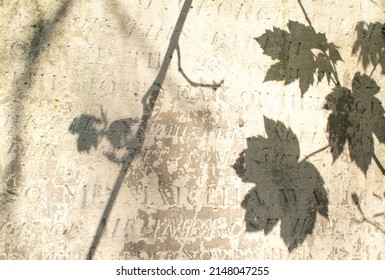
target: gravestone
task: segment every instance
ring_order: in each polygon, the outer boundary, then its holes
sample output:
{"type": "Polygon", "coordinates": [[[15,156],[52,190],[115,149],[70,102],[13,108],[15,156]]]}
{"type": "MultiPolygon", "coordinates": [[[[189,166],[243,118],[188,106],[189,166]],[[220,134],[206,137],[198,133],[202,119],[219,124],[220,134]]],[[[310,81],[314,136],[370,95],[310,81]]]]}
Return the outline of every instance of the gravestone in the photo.
{"type": "Polygon", "coordinates": [[[0,259],[345,259],[383,259],[385,255],[385,189],[385,119],[384,115],[385,29],[383,19],[384,3],[377,1],[277,1],[185,0],[31,1],[22,0],[9,3],[0,0],[1,20],[0,117],[4,132],[0,139],[0,259]]]}

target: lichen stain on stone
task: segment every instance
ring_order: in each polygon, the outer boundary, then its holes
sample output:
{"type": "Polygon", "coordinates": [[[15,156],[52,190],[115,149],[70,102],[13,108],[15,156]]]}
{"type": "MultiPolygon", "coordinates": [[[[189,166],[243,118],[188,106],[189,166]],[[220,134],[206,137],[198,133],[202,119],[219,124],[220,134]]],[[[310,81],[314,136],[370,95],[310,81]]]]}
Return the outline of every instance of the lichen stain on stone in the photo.
{"type": "Polygon", "coordinates": [[[139,209],[138,214],[139,219],[143,221],[141,232],[142,232],[142,239],[151,244],[160,240],[165,241],[176,242],[183,250],[190,251],[202,251],[205,249],[221,248],[228,249],[238,245],[233,239],[241,236],[244,232],[244,225],[242,214],[240,209],[236,210],[230,207],[222,209],[225,212],[217,211],[209,207],[204,207],[200,209],[183,207],[172,206],[162,210],[156,210],[155,212],[149,213],[143,210],[139,209]]]}
{"type": "Polygon", "coordinates": [[[224,238],[219,236],[207,241],[202,242],[203,248],[207,249],[206,250],[219,248],[226,249],[231,249],[230,239],[228,238],[224,238]]]}
{"type": "Polygon", "coordinates": [[[212,112],[208,109],[203,110],[191,111],[189,115],[190,119],[197,127],[201,127],[208,128],[208,132],[212,130],[212,129],[215,125],[215,120],[213,116],[212,117],[212,112]]]}
{"type": "Polygon", "coordinates": [[[149,258],[144,256],[147,254],[154,253],[165,251],[177,251],[181,249],[181,244],[175,240],[169,239],[164,241],[157,240],[153,243],[149,243],[143,240],[141,240],[137,242],[129,242],[125,243],[123,247],[122,252],[130,252],[131,255],[137,255],[139,258],[142,252],[144,260],[145,259],[149,258]]]}

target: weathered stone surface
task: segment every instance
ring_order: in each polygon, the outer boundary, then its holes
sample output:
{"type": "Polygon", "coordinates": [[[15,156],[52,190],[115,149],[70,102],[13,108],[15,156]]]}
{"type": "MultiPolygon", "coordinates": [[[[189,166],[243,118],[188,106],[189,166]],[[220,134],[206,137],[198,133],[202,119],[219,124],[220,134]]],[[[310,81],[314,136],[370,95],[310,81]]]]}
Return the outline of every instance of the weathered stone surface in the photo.
{"type": "Polygon", "coordinates": [[[4,132],[0,138],[0,259],[371,259],[385,259],[385,115],[385,34],[383,1],[264,1],[146,0],[70,1],[20,0],[16,1],[0,1],[0,59],[0,118],[4,132]]]}

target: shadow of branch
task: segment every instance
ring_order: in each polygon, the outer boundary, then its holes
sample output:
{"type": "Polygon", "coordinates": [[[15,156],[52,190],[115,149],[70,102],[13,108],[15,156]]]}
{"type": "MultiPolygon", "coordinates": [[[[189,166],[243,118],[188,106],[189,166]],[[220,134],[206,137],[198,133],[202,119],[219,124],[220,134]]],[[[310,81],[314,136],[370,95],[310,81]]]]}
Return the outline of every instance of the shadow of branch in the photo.
{"type": "MultiPolygon", "coordinates": [[[[373,226],[377,229],[384,234],[385,234],[385,229],[383,228],[377,223],[373,221],[365,215],[363,211],[357,194],[353,192],[351,197],[353,202],[356,206],[360,213],[362,218],[361,220],[356,220],[357,223],[367,223],[373,226]]],[[[381,215],[383,214],[382,212],[381,215]]]]}
{"type": "Polygon", "coordinates": [[[176,23],[174,30],[170,39],[169,44],[157,76],[152,84],[143,96],[142,100],[143,112],[138,129],[134,137],[129,142],[127,146],[132,152],[128,153],[121,167],[108,201],[106,205],[96,231],[92,242],[88,252],[87,259],[93,259],[96,250],[98,246],[103,233],[112,208],[114,204],[127,172],[135,158],[139,155],[144,143],[147,126],[157,100],[168,70],[173,54],[177,47],[180,36],[189,11],[191,7],[192,0],[185,0],[176,23]]]}
{"type": "Polygon", "coordinates": [[[178,58],[178,70],[190,85],[194,87],[204,87],[211,88],[215,90],[223,85],[224,81],[223,79],[218,83],[214,82],[214,80],[212,84],[202,83],[198,83],[191,80],[185,73],[181,65],[181,53],[179,43],[178,43],[176,47],[177,54],[178,58]]]}
{"type": "Polygon", "coordinates": [[[23,139],[21,135],[22,131],[22,123],[25,118],[24,110],[26,94],[30,88],[32,77],[35,71],[41,52],[44,43],[49,42],[52,38],[53,32],[62,19],[66,16],[69,7],[72,0],[65,0],[60,6],[51,20],[47,22],[45,22],[39,17],[32,26],[33,30],[29,46],[25,51],[26,56],[24,60],[23,70],[15,76],[9,95],[12,99],[11,107],[12,113],[12,142],[11,147],[8,153],[12,153],[12,158],[5,168],[5,173],[8,178],[6,191],[9,195],[6,196],[12,200],[13,195],[18,196],[19,190],[19,185],[22,174],[22,156],[24,153],[24,146],[23,139]]]}

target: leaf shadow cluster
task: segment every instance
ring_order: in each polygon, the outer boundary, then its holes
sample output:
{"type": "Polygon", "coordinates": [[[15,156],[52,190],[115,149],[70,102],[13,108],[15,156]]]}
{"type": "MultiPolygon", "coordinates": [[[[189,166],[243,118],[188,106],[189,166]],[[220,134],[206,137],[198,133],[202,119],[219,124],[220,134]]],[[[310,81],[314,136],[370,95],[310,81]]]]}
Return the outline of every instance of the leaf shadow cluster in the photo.
{"type": "Polygon", "coordinates": [[[110,160],[117,163],[122,163],[123,159],[118,154],[119,151],[128,149],[128,145],[134,137],[133,128],[137,121],[131,118],[126,118],[108,122],[106,112],[105,114],[101,108],[101,117],[86,114],[82,114],[74,119],[69,127],[69,131],[78,135],[77,142],[77,148],[78,152],[88,152],[93,148],[97,148],[105,138],[106,139],[111,149],[103,154],[110,160]]]}
{"type": "Polygon", "coordinates": [[[356,72],[351,84],[351,89],[337,85],[333,88],[331,93],[327,95],[324,108],[331,111],[331,113],[328,118],[327,132],[333,158],[333,162],[341,155],[346,145],[348,146],[350,158],[361,170],[366,175],[370,164],[373,158],[385,176],[385,170],[376,156],[374,148],[374,139],[373,135],[375,135],[380,143],[385,143],[385,111],[380,100],[374,96],[379,93],[380,88],[372,75],[379,64],[382,67],[381,74],[385,74],[385,25],[378,22],[372,23],[358,22],[356,29],[357,37],[352,49],[352,55],[358,55],[358,63],[361,63],[365,71],[372,65],[372,69],[370,75],[360,73],[356,72]]]}
{"type": "Polygon", "coordinates": [[[317,213],[328,219],[328,196],[324,186],[324,181],[315,166],[305,160],[299,161],[300,151],[299,142],[295,134],[281,122],[276,122],[265,117],[264,122],[267,138],[260,136],[247,138],[247,148],[241,153],[233,167],[244,183],[255,183],[255,187],[250,190],[242,202],[242,206],[245,210],[246,230],[251,232],[258,231],[263,231],[265,235],[269,234],[280,221],[280,235],[290,252],[303,243],[307,235],[312,233],[315,224],[317,213]]]}
{"type": "MultiPolygon", "coordinates": [[[[385,143],[385,112],[380,101],[375,96],[380,90],[379,86],[371,76],[379,64],[382,69],[381,74],[385,74],[385,25],[378,22],[372,23],[359,22],[356,29],[357,37],[352,50],[352,55],[357,55],[365,70],[372,64],[373,68],[370,75],[355,72],[351,89],[342,86],[339,81],[336,65],[338,61],[343,61],[338,49],[334,43],[328,41],[325,34],[316,32],[308,19],[309,26],[293,21],[288,21],[288,31],[273,26],[273,30],[268,30],[256,39],[265,54],[278,61],[269,68],[264,81],[284,81],[286,85],[298,80],[302,97],[315,81],[314,77],[317,76],[319,82],[326,78],[328,82],[332,81],[334,86],[330,94],[326,97],[324,109],[331,110],[328,120],[327,129],[329,144],[333,159],[333,163],[342,154],[346,145],[349,150],[350,158],[362,171],[366,176],[372,157],[385,176],[385,169],[375,155],[373,133],[381,143],[385,143]]],[[[302,10],[306,13],[302,5],[302,10]]]]}

